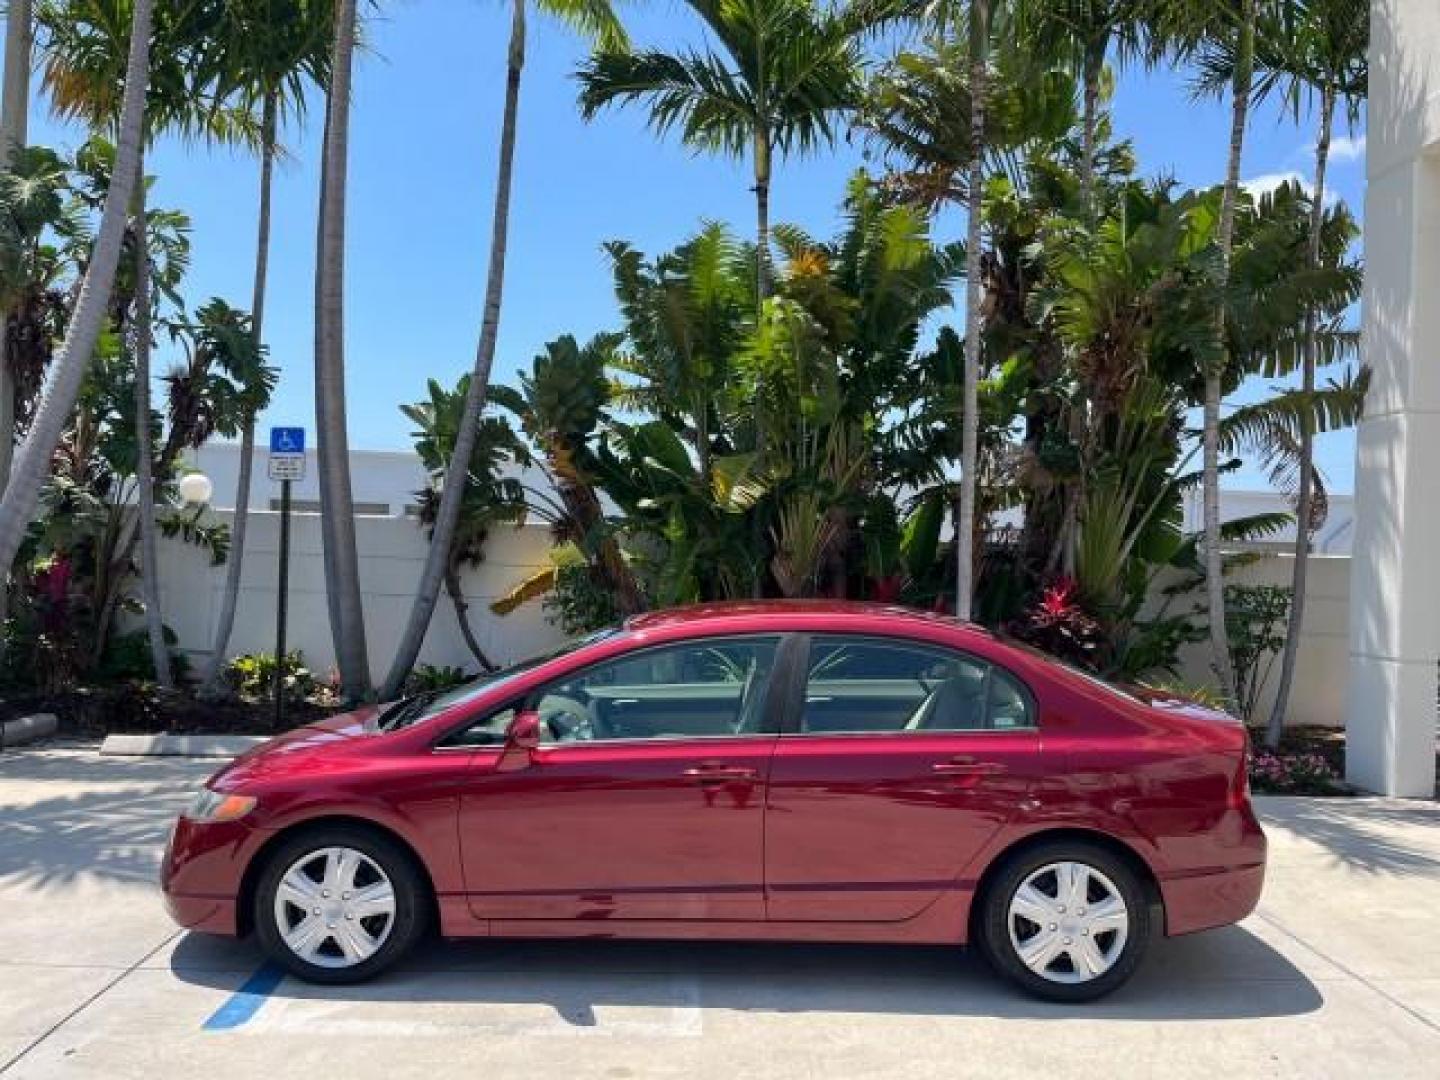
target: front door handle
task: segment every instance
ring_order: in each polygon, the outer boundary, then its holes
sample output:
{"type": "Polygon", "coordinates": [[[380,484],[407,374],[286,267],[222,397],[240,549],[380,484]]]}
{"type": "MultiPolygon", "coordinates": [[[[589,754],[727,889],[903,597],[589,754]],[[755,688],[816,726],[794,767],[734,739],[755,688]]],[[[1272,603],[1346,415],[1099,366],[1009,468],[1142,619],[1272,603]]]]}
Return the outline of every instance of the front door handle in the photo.
{"type": "Polygon", "coordinates": [[[720,764],[708,764],[685,769],[682,774],[687,780],[702,785],[714,785],[732,783],[754,783],[759,777],[756,769],[740,766],[731,766],[720,764]]]}

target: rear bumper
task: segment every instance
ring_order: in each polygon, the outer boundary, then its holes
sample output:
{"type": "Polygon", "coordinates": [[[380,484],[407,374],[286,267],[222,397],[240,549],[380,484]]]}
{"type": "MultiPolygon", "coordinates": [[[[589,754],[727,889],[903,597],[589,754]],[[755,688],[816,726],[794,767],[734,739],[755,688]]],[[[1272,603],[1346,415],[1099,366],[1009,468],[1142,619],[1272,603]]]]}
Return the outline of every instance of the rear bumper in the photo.
{"type": "Polygon", "coordinates": [[[1268,842],[1247,798],[1228,810],[1213,832],[1217,865],[1192,868],[1162,876],[1160,885],[1165,907],[1166,934],[1173,936],[1236,923],[1253,913],[1263,889],[1268,842]]]}
{"type": "Polygon", "coordinates": [[[1163,881],[1161,885],[1165,908],[1167,936],[1179,935],[1235,923],[1249,915],[1256,907],[1263,887],[1265,867],[1262,863],[1258,865],[1163,881]]]}

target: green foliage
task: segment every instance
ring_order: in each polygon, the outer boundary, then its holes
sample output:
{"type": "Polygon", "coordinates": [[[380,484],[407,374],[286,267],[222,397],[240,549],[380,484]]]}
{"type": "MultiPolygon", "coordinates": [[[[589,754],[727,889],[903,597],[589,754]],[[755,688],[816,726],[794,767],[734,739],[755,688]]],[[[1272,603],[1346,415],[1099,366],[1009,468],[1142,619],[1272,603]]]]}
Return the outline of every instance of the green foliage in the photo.
{"type": "Polygon", "coordinates": [[[1228,626],[1231,657],[1236,677],[1237,707],[1239,714],[1247,723],[1253,720],[1275,659],[1284,645],[1293,590],[1283,586],[1228,584],[1225,589],[1226,618],[1228,626]]]}
{"type": "MultiPolygon", "coordinates": [[[[226,684],[243,699],[254,701],[273,701],[277,667],[275,655],[258,651],[234,657],[227,664],[225,670],[226,684]]],[[[317,689],[319,684],[305,664],[302,652],[296,650],[286,654],[281,676],[286,699],[298,701],[308,699],[317,689]]]]}
{"type": "Polygon", "coordinates": [[[414,668],[404,683],[403,694],[407,696],[440,692],[460,685],[469,681],[472,677],[459,667],[421,663],[414,668]]]}
{"type": "MultiPolygon", "coordinates": [[[[93,676],[100,682],[142,681],[151,682],[155,681],[155,666],[146,631],[141,628],[111,637],[93,676]]],[[[182,653],[171,651],[171,679],[178,683],[184,680],[189,670],[189,658],[182,653]]],[[[178,642],[177,636],[168,625],[162,628],[166,645],[173,648],[178,642]]]]}
{"type": "Polygon", "coordinates": [[[568,636],[579,636],[617,624],[621,616],[612,593],[601,583],[597,582],[592,568],[578,557],[557,562],[554,586],[544,599],[543,607],[548,618],[568,636]]]}

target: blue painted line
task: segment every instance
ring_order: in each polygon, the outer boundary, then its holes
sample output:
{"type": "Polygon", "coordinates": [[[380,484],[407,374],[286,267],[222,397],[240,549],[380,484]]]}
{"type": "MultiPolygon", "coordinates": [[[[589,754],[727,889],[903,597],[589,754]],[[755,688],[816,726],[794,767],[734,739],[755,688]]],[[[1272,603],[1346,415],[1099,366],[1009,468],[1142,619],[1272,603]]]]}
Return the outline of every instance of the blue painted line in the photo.
{"type": "Polygon", "coordinates": [[[276,965],[266,963],[256,970],[236,992],[202,1024],[203,1030],[212,1031],[232,1030],[241,1026],[253,1018],[284,977],[284,971],[276,965]]]}

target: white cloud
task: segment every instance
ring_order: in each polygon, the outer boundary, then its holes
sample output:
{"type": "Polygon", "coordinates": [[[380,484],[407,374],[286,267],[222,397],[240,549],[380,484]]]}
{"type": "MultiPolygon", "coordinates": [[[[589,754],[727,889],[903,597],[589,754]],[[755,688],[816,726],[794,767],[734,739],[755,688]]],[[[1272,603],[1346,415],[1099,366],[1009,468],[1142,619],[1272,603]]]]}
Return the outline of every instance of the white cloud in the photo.
{"type": "Polygon", "coordinates": [[[1366,154],[1367,142],[1365,133],[1361,134],[1355,137],[1338,136],[1331,141],[1330,156],[1335,163],[1348,163],[1362,160],[1366,154]]]}
{"type": "MultiPolygon", "coordinates": [[[[1265,194],[1269,194],[1285,183],[1298,183],[1307,194],[1313,191],[1313,185],[1310,179],[1294,169],[1286,171],[1262,174],[1243,182],[1242,186],[1254,197],[1258,198],[1265,194]]],[[[1327,187],[1325,198],[1326,206],[1333,205],[1339,198],[1333,188],[1327,187]]]]}

